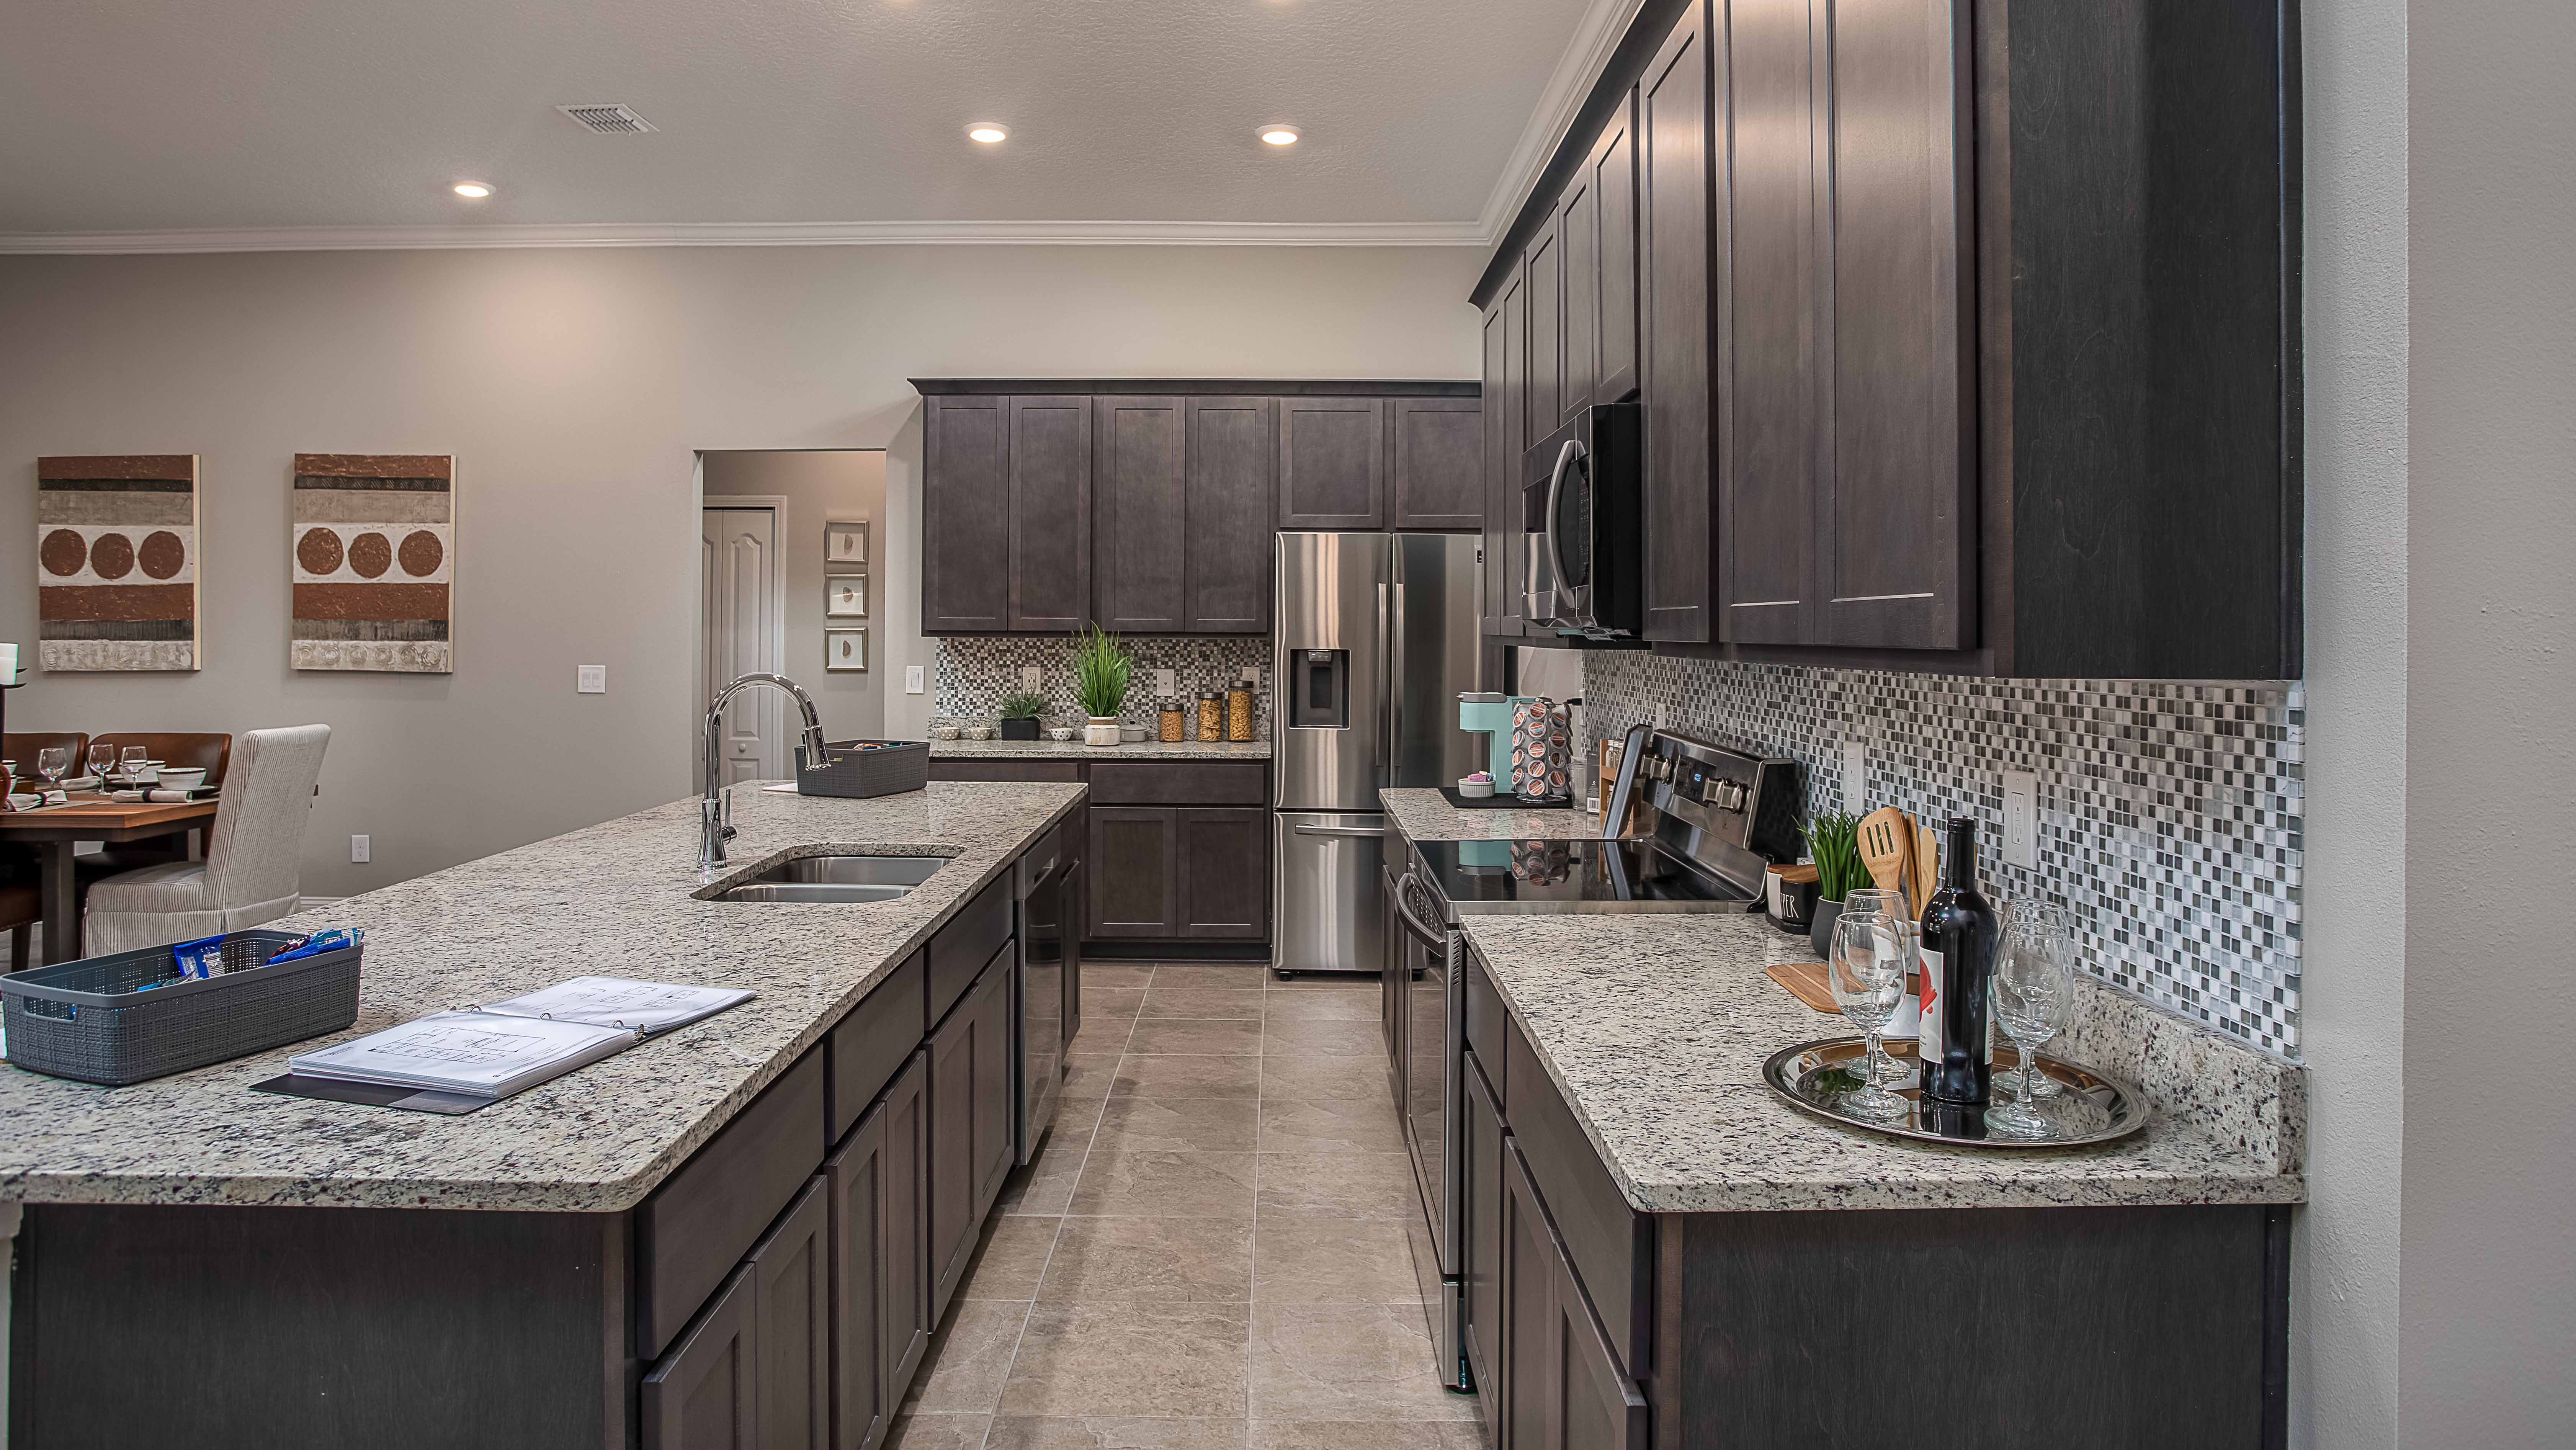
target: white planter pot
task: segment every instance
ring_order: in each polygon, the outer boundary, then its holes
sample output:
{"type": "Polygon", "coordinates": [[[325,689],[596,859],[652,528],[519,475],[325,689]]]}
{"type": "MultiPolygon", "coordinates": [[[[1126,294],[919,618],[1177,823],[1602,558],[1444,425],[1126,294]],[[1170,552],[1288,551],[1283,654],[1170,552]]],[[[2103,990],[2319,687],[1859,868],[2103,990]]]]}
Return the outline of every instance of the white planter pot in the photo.
{"type": "Polygon", "coordinates": [[[1084,735],[1085,744],[1092,746],[1117,746],[1120,742],[1120,725],[1117,717],[1095,717],[1087,717],[1084,735]]]}

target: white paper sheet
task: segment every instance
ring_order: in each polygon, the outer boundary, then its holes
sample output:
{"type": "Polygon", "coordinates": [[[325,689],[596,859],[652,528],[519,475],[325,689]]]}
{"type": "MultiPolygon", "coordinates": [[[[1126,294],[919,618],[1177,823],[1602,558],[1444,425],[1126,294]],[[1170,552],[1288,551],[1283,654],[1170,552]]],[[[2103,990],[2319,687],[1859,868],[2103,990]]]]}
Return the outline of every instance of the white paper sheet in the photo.
{"type": "Polygon", "coordinates": [[[288,1060],[295,1073],[500,1097],[612,1054],[637,1040],[634,1032],[580,1022],[495,1015],[487,1012],[447,1011],[288,1060]]]}
{"type": "Polygon", "coordinates": [[[714,1014],[755,996],[753,992],[583,975],[506,1001],[484,1004],[483,1012],[632,1028],[652,1035],[714,1014]]]}

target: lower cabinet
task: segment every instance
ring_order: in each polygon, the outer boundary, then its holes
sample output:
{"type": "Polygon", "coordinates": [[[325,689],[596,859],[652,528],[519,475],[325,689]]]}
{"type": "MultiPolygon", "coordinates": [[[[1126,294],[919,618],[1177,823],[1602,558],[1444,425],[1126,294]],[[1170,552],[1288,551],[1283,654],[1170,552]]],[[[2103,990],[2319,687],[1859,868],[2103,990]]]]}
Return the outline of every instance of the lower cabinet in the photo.
{"type": "Polygon", "coordinates": [[[929,1337],[923,1217],[926,1053],[916,1051],[876,1105],[849,1132],[824,1165],[826,1216],[829,1228],[830,1416],[832,1450],[872,1450],[883,1441],[929,1337]]]}
{"type": "Polygon", "coordinates": [[[640,1396],[641,1443],[645,1450],[755,1450],[759,1445],[757,1414],[757,1341],[752,1268],[746,1264],[732,1275],[696,1319],[642,1381],[640,1396]]]}
{"type": "Polygon", "coordinates": [[[1502,1155],[1500,1300],[1503,1368],[1498,1388],[1497,1450],[1646,1450],[1649,1407],[1637,1384],[1626,1375],[1593,1313],[1520,1156],[1506,1145],[1502,1155]]]}
{"type": "Polygon", "coordinates": [[[816,1177],[746,1260],[751,1274],[757,1434],[762,1450],[827,1450],[830,1445],[831,1333],[830,1233],[825,1179],[816,1177]]]}
{"type": "Polygon", "coordinates": [[[1192,938],[1263,940],[1268,937],[1268,904],[1271,886],[1269,812],[1259,808],[1225,807],[1186,807],[1173,810],[1178,863],[1178,936],[1192,938]]]}
{"type": "Polygon", "coordinates": [[[1107,938],[1160,938],[1178,935],[1179,905],[1176,819],[1172,807],[1094,806],[1088,810],[1089,841],[1085,856],[1091,869],[1086,927],[1093,936],[1107,938]]]}
{"type": "Polygon", "coordinates": [[[961,1280],[985,1215],[996,1199],[1013,1160],[1009,943],[930,1037],[928,1049],[929,1146],[928,1221],[932,1272],[931,1323],[942,1315],[961,1280]]]}
{"type": "Polygon", "coordinates": [[[1504,1423],[1499,1393],[1504,1314],[1502,1296],[1505,1131],[1500,1108],[1473,1051],[1467,1053],[1463,1072],[1463,1170],[1461,1179],[1462,1263],[1462,1296],[1465,1319],[1464,1350],[1489,1426],[1504,1423]]]}

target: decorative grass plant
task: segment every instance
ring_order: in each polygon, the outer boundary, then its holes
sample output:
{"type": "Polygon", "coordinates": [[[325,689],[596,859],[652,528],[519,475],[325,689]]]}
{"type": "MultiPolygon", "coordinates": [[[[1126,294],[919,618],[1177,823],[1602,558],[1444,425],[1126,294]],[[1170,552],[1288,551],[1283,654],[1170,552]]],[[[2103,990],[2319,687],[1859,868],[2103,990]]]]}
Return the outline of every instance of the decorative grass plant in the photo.
{"type": "Polygon", "coordinates": [[[1846,812],[1819,813],[1811,818],[1805,832],[1818,873],[1820,899],[1831,902],[1842,902],[1851,890],[1867,884],[1871,879],[1857,847],[1857,819],[1846,812]]]}
{"type": "Polygon", "coordinates": [[[1095,719],[1115,718],[1120,714],[1128,689],[1133,660],[1115,636],[1092,624],[1087,633],[1076,636],[1076,695],[1087,715],[1095,719]]]}
{"type": "Polygon", "coordinates": [[[1003,696],[998,709],[998,718],[1005,720],[1043,718],[1047,705],[1046,697],[1036,692],[1022,690],[1003,696]]]}

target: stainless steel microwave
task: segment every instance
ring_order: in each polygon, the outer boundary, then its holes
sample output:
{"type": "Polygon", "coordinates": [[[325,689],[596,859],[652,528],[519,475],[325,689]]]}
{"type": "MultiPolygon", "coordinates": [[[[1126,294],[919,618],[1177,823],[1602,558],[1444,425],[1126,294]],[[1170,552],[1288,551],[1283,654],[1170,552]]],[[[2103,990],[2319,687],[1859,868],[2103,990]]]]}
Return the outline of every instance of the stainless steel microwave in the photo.
{"type": "Polygon", "coordinates": [[[1642,627],[1643,566],[1641,421],[1639,404],[1625,402],[1590,406],[1524,454],[1522,577],[1526,620],[1534,626],[1588,638],[1636,638],[1642,627]]]}

